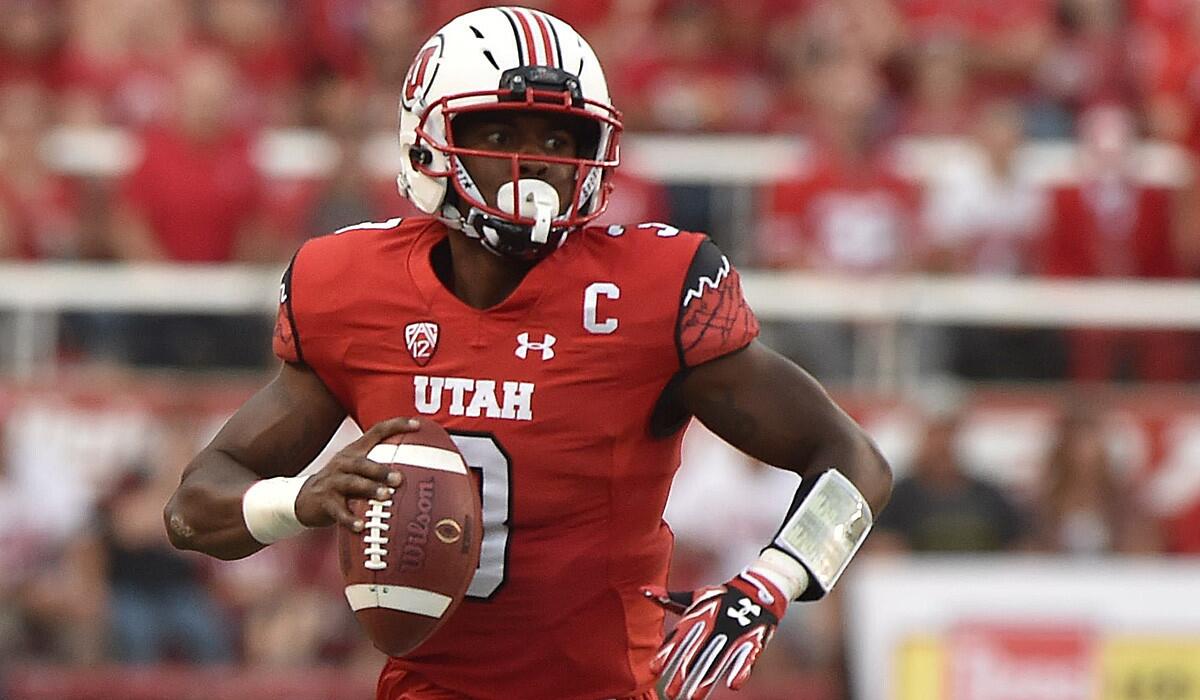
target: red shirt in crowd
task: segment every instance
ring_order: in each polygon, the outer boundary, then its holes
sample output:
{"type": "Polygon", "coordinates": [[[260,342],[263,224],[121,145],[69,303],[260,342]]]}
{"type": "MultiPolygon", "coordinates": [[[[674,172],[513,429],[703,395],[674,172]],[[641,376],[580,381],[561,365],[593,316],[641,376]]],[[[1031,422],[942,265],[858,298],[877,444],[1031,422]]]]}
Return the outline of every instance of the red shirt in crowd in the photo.
{"type": "Polygon", "coordinates": [[[1196,153],[1200,153],[1200,88],[1200,50],[1195,39],[1200,32],[1200,18],[1191,15],[1200,15],[1200,9],[1190,10],[1160,7],[1157,14],[1146,11],[1142,14],[1132,61],[1139,69],[1138,77],[1141,89],[1146,98],[1170,97],[1188,110],[1182,136],[1186,146],[1196,153]]]}
{"type": "Polygon", "coordinates": [[[144,158],[141,164],[123,183],[121,194],[124,203],[142,216],[170,260],[184,262],[224,262],[232,259],[238,233],[259,215],[261,191],[259,174],[251,160],[249,139],[242,133],[231,133],[207,144],[197,144],[175,131],[156,129],[146,132],[143,139],[144,158]]]}
{"type": "Polygon", "coordinates": [[[765,218],[758,242],[759,262],[778,267],[798,267],[841,272],[885,272],[903,269],[914,256],[918,243],[917,218],[919,191],[916,186],[894,174],[885,164],[870,162],[857,167],[828,157],[808,176],[776,183],[767,190],[765,218]]]}
{"type": "MultiPolygon", "coordinates": [[[[1182,273],[1171,244],[1171,197],[1169,191],[1118,181],[1105,186],[1092,181],[1055,191],[1053,221],[1046,242],[1044,263],[1047,274],[1072,277],[1117,277],[1172,278],[1182,273]]],[[[1127,371],[1143,381],[1183,381],[1195,378],[1194,353],[1185,333],[1151,330],[1122,331],[1080,328],[1067,332],[1069,375],[1079,381],[1108,381],[1127,371]]]]}
{"type": "Polygon", "coordinates": [[[28,260],[75,257],[79,252],[81,230],[79,193],[65,177],[47,176],[34,186],[18,188],[0,178],[0,213],[6,232],[14,239],[16,258],[28,260]]]}
{"type": "Polygon", "coordinates": [[[1053,216],[1044,256],[1046,274],[1058,276],[1083,277],[1176,277],[1181,273],[1171,245],[1171,197],[1169,191],[1159,188],[1144,188],[1131,183],[1115,182],[1108,187],[1092,182],[1060,188],[1053,193],[1053,216]]]}

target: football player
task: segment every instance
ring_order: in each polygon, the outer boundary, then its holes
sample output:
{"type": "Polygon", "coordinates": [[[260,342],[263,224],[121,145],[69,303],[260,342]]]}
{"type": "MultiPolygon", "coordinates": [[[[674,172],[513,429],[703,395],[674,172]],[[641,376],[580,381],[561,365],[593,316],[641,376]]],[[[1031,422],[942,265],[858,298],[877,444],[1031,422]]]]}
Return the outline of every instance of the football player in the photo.
{"type": "Polygon", "coordinates": [[[164,515],[174,545],[232,560],[306,528],[337,524],[358,533],[364,525],[347,509],[347,499],[372,497],[396,484],[386,468],[364,457],[384,437],[414,429],[410,417],[434,419],[448,430],[481,480],[484,533],[480,562],[466,599],[451,619],[414,653],[387,661],[377,685],[380,700],[564,700],[637,699],[706,697],[717,683],[740,687],[791,601],[820,599],[835,584],[891,492],[890,470],[872,442],[807,373],[754,340],[759,326],[742,296],[738,274],[708,237],[655,222],[592,228],[608,201],[608,174],[618,163],[621,122],[592,49],[568,24],[537,10],[496,6],[451,20],[420,48],[402,89],[399,138],[405,156],[398,182],[401,193],[428,216],[355,225],[303,244],[284,277],[274,348],[284,362],[277,377],[244,405],[188,467],[164,515]],[[732,580],[693,592],[664,590],[673,538],[661,515],[679,459],[682,430],[693,415],[735,447],[767,463],[802,474],[803,483],[774,540],[732,580]],[[315,473],[296,476],[320,451],[347,415],[367,431],[315,473]],[[664,608],[683,615],[664,643],[664,608]]]}

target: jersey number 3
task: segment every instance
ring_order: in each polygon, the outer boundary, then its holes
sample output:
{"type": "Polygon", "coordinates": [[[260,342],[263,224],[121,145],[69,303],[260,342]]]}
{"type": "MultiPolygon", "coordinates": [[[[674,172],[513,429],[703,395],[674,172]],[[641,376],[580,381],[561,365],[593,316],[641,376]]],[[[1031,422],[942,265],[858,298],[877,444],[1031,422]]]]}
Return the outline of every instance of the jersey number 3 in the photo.
{"type": "Polygon", "coordinates": [[[468,465],[480,478],[482,502],[483,537],[478,568],[467,592],[469,598],[488,599],[497,592],[504,582],[509,535],[511,464],[511,459],[494,437],[487,433],[451,433],[452,438],[468,465]]]}

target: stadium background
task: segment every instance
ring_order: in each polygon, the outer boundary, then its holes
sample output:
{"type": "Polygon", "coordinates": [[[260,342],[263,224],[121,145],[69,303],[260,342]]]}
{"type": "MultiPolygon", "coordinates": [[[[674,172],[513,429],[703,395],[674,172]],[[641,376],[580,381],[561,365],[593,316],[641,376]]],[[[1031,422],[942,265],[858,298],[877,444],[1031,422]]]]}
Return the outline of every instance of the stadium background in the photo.
{"type": "MultiPolygon", "coordinates": [[[[1200,233],[1193,161],[1200,144],[1200,3],[1193,0],[592,0],[530,2],[574,23],[597,49],[629,131],[609,222],[662,221],[711,233],[745,272],[747,293],[766,323],[765,339],[815,372],[877,438],[902,477],[894,503],[836,597],[821,606],[796,606],[745,692],[744,699],[1200,698],[1200,625],[1193,596],[1200,582],[1200,344],[1200,233]]],[[[315,532],[231,565],[170,552],[161,527],[161,507],[189,456],[271,371],[268,341],[278,273],[301,240],[349,224],[411,213],[393,191],[395,99],[410,58],[429,31],[475,3],[446,0],[0,0],[0,698],[368,698],[381,658],[365,644],[342,600],[328,532],[315,532]]],[[[725,580],[770,534],[791,490],[790,476],[763,469],[695,431],[667,514],[680,539],[672,576],[678,585],[725,580]]]]}

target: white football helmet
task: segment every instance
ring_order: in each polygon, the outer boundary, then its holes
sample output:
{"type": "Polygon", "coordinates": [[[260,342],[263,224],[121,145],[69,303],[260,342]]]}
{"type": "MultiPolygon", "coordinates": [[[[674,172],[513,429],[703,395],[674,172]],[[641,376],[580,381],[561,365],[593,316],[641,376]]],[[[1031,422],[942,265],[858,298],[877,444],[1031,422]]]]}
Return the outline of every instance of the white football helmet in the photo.
{"type": "Polygon", "coordinates": [[[610,104],[605,76],[591,47],[570,25],[543,12],[519,7],[491,7],[464,14],[449,22],[421,47],[407,74],[400,101],[399,139],[403,157],[398,181],[399,192],[421,210],[474,237],[493,253],[523,259],[537,259],[558,247],[568,233],[600,215],[606,209],[610,187],[605,173],[618,166],[621,114],[610,104]],[[565,114],[586,119],[598,128],[594,151],[570,158],[464,149],[455,145],[450,124],[457,115],[469,112],[512,109],[565,114]],[[463,155],[508,159],[511,163],[513,180],[499,189],[496,208],[489,205],[458,158],[463,155]],[[576,166],[572,201],[562,205],[554,188],[540,180],[519,178],[521,162],[567,163],[576,166]]]}

